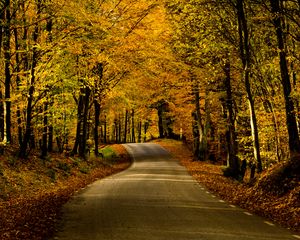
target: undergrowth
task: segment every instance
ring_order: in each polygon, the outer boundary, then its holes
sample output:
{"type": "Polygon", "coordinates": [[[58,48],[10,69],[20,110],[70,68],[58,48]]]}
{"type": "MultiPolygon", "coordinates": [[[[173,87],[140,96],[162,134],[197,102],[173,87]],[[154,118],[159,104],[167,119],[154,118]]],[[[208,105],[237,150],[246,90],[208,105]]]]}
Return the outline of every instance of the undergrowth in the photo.
{"type": "Polygon", "coordinates": [[[104,154],[104,158],[98,158],[92,155],[87,161],[76,157],[66,157],[57,154],[53,154],[44,159],[40,159],[37,155],[33,155],[26,161],[22,161],[9,154],[5,156],[0,157],[0,240],[25,239],[46,239],[55,232],[55,225],[59,218],[62,205],[69,200],[72,195],[89,184],[96,180],[115,173],[122,171],[130,165],[130,160],[123,146],[113,145],[103,149],[104,154]]]}

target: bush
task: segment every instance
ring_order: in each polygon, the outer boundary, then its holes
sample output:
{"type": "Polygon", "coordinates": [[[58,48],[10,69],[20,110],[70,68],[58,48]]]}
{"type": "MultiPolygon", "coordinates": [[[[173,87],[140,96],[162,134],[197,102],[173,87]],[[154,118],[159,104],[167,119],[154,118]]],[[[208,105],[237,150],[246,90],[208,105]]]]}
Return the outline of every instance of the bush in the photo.
{"type": "Polygon", "coordinates": [[[13,156],[9,156],[7,160],[8,163],[11,167],[15,167],[17,164],[18,159],[17,158],[13,156]]]}
{"type": "Polygon", "coordinates": [[[83,168],[80,168],[80,172],[84,174],[88,174],[89,173],[89,169],[85,167],[81,167],[83,168]]]}
{"type": "Polygon", "coordinates": [[[54,169],[49,169],[47,172],[47,174],[54,183],[56,180],[56,173],[54,169]]]}
{"type": "Polygon", "coordinates": [[[64,171],[64,172],[69,174],[71,170],[71,167],[66,163],[62,163],[61,161],[58,165],[58,168],[64,171]]]}

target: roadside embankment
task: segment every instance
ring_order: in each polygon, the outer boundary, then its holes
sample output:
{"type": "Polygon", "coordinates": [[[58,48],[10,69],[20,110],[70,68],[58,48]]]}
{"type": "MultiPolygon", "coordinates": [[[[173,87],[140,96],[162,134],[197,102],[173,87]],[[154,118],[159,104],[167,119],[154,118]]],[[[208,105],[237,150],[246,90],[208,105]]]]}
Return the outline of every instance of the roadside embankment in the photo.
{"type": "Polygon", "coordinates": [[[178,141],[170,140],[159,140],[154,141],[165,148],[185,166],[193,177],[210,191],[216,194],[221,198],[226,201],[239,206],[258,215],[265,217],[281,225],[299,233],[300,231],[300,188],[299,173],[285,176],[284,173],[287,168],[286,164],[280,164],[273,168],[265,171],[252,182],[248,182],[247,179],[243,182],[239,182],[230,178],[224,177],[222,171],[222,166],[214,163],[207,162],[193,161],[192,153],[184,144],[178,141]]]}
{"type": "Polygon", "coordinates": [[[88,160],[83,160],[76,157],[66,157],[59,155],[52,155],[43,161],[37,157],[32,156],[27,162],[22,162],[12,156],[1,156],[0,167],[0,240],[12,240],[16,239],[29,240],[33,240],[46,239],[54,233],[55,229],[55,225],[61,215],[61,208],[74,194],[94,181],[119,172],[129,167],[131,163],[131,161],[126,151],[122,145],[112,145],[101,150],[105,158],[91,156],[88,160]]]}

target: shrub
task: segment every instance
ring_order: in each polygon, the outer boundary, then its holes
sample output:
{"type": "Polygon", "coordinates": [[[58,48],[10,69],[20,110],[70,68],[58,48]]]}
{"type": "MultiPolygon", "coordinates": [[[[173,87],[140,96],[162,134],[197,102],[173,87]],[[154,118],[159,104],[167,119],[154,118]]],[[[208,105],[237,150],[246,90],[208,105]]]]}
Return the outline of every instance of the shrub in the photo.
{"type": "Polygon", "coordinates": [[[56,180],[56,173],[54,169],[49,169],[47,172],[47,174],[54,183],[56,180]]]}
{"type": "Polygon", "coordinates": [[[66,163],[61,162],[58,164],[58,168],[62,170],[66,173],[70,173],[71,169],[71,167],[66,163]]]}

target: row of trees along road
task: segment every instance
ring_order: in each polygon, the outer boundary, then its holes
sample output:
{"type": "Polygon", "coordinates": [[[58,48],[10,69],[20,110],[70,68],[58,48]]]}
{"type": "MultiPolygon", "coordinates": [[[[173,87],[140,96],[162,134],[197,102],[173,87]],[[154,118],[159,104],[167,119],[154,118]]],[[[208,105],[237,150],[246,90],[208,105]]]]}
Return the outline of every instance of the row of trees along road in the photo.
{"type": "Polygon", "coordinates": [[[246,0],[183,0],[151,1],[119,0],[115,1],[47,0],[3,0],[0,4],[0,41],[1,45],[0,58],[1,69],[0,94],[0,150],[17,145],[19,158],[27,158],[31,151],[38,150],[43,158],[51,151],[65,151],[85,157],[88,148],[93,148],[98,155],[99,145],[111,142],[142,142],[149,136],[183,138],[193,146],[195,160],[227,159],[228,168],[226,173],[236,178],[243,177],[246,162],[259,172],[272,164],[290,158],[295,162],[300,151],[299,134],[299,70],[300,2],[296,0],[272,0],[268,1],[246,0]]]}
{"type": "Polygon", "coordinates": [[[247,0],[208,1],[204,0],[167,1],[167,7],[170,21],[173,26],[173,32],[172,47],[178,58],[186,64],[190,70],[189,81],[192,86],[195,106],[193,114],[194,120],[194,151],[196,159],[207,159],[209,151],[213,147],[217,132],[220,138],[225,139],[227,151],[228,174],[238,178],[243,177],[246,161],[240,160],[253,160],[258,172],[271,163],[287,159],[290,153],[291,161],[299,162],[295,156],[300,153],[299,130],[299,83],[298,79],[299,71],[300,1],[292,0],[288,1],[276,0],[265,1],[247,0]]]}
{"type": "MultiPolygon", "coordinates": [[[[0,60],[1,64],[0,99],[0,129],[1,151],[10,146],[17,146],[19,158],[27,158],[32,150],[40,150],[43,158],[54,149],[62,151],[67,148],[73,153],[85,157],[86,151],[90,144],[89,139],[93,139],[95,153],[98,154],[99,140],[105,143],[109,139],[107,135],[104,106],[106,97],[120,81],[129,77],[135,66],[129,58],[136,57],[138,50],[132,47],[130,54],[126,55],[128,43],[137,41],[133,32],[139,27],[141,22],[158,6],[154,1],[136,1],[128,0],[108,1],[102,0],[96,1],[26,0],[3,0],[0,4],[0,41],[1,45],[0,60]]],[[[134,122],[134,111],[131,111],[132,124],[134,122]]],[[[146,132],[148,124],[143,124],[146,132]]],[[[130,120],[127,113],[126,123],[130,120]]],[[[128,141],[126,135],[123,141],[128,141]]]]}

